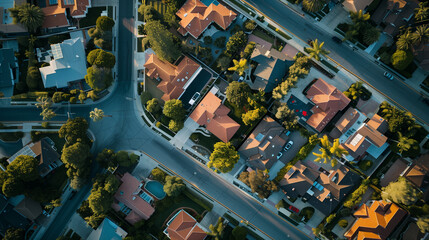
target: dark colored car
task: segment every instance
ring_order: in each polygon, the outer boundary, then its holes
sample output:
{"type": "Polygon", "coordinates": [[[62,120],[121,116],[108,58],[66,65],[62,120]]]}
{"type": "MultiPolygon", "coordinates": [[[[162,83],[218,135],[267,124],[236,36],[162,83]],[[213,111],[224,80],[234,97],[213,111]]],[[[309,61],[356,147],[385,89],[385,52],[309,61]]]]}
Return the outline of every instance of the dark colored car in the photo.
{"type": "Polygon", "coordinates": [[[290,210],[296,213],[299,213],[299,209],[291,205],[290,207],[289,205],[289,210],[290,210]]]}
{"type": "Polygon", "coordinates": [[[341,44],[342,42],[343,41],[339,38],[335,36],[333,36],[332,39],[335,43],[341,44]]]}

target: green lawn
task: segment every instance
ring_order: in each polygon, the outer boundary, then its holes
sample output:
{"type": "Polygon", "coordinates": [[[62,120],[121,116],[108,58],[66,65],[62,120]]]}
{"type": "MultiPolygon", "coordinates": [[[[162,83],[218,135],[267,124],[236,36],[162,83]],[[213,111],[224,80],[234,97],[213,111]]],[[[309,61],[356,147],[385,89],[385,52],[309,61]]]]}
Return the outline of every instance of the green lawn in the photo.
{"type": "Polygon", "coordinates": [[[211,135],[210,137],[207,137],[203,135],[200,133],[194,133],[191,135],[191,139],[198,144],[203,146],[207,148],[208,150],[213,151],[214,149],[214,144],[221,141],[221,140],[212,134],[211,135]]]}
{"type": "Polygon", "coordinates": [[[266,34],[263,30],[258,27],[251,33],[254,35],[266,41],[271,43],[272,45],[274,42],[274,38],[266,34]]]}
{"type": "Polygon", "coordinates": [[[143,47],[142,43],[143,37],[138,37],[137,40],[137,44],[138,44],[137,48],[138,52],[143,52],[143,47]]]}
{"type": "Polygon", "coordinates": [[[166,12],[167,8],[166,4],[163,4],[162,1],[152,0],[146,0],[146,5],[150,5],[154,7],[157,11],[163,15],[166,12]]]}
{"type": "Polygon", "coordinates": [[[45,137],[49,137],[54,143],[58,153],[61,154],[62,149],[65,144],[65,139],[59,137],[58,132],[44,132],[32,131],[31,134],[32,141],[35,142],[45,137]]]}
{"type": "Polygon", "coordinates": [[[102,11],[106,10],[106,7],[93,7],[89,8],[85,18],[82,18],[79,22],[79,27],[82,28],[96,25],[96,21],[99,16],[100,16],[102,11]]]}
{"type": "Polygon", "coordinates": [[[63,189],[67,182],[66,167],[63,165],[54,170],[48,175],[46,180],[49,186],[53,188],[53,189],[57,189],[60,191],[63,189]]]}

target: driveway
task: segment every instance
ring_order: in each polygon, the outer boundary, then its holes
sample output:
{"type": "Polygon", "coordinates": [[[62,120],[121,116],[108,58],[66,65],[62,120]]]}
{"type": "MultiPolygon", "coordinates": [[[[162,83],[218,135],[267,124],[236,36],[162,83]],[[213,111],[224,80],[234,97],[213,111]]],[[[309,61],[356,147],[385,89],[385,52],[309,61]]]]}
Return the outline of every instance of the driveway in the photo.
{"type": "Polygon", "coordinates": [[[299,152],[300,148],[308,142],[308,139],[305,137],[301,135],[299,131],[292,131],[290,135],[289,134],[289,139],[286,141],[293,141],[293,144],[291,148],[285,152],[286,151],[282,150],[283,155],[279,160],[285,164],[286,164],[292,160],[296,155],[299,152]]]}

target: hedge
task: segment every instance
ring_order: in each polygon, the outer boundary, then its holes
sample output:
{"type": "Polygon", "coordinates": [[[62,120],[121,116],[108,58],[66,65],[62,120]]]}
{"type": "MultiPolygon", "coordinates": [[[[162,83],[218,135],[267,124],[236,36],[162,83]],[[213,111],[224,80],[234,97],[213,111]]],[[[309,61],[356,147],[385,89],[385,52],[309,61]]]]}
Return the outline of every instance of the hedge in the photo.
{"type": "Polygon", "coordinates": [[[13,100],[35,100],[39,97],[41,96],[44,97],[48,97],[49,93],[47,92],[27,92],[29,93],[24,93],[15,95],[10,98],[13,100]]]}
{"type": "Polygon", "coordinates": [[[363,194],[367,191],[370,180],[368,179],[364,179],[366,180],[363,180],[361,185],[351,194],[349,194],[347,198],[344,202],[343,206],[351,209],[359,203],[362,199],[363,194]]]}

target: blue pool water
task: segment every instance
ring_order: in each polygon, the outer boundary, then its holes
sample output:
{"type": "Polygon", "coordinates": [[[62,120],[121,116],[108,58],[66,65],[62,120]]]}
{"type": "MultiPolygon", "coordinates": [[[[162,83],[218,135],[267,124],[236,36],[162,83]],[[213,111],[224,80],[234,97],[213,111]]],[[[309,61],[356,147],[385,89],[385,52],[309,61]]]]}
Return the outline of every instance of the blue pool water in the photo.
{"type": "Polygon", "coordinates": [[[163,185],[159,182],[154,180],[150,180],[152,181],[147,182],[144,187],[145,189],[159,200],[163,199],[164,198],[166,194],[163,189],[163,185]]]}
{"type": "Polygon", "coordinates": [[[215,0],[201,0],[202,3],[208,7],[211,3],[212,3],[217,6],[218,4],[219,6],[219,2],[215,0]]]}

